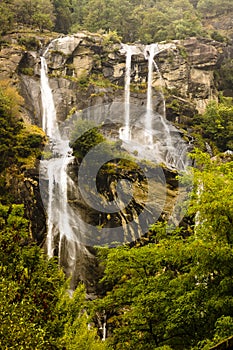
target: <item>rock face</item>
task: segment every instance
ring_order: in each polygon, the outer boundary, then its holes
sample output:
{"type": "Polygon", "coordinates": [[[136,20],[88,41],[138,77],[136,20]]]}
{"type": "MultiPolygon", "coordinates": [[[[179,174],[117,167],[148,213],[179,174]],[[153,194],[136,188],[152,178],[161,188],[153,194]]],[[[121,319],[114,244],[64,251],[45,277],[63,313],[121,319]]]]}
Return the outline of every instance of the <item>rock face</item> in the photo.
{"type": "MultiPolygon", "coordinates": [[[[84,32],[55,39],[49,45],[44,53],[47,60],[51,85],[53,92],[59,120],[63,122],[74,109],[78,110],[99,104],[109,103],[115,101],[123,101],[124,97],[125,61],[125,53],[120,43],[106,42],[104,36],[84,32]]],[[[191,38],[183,41],[175,41],[166,44],[162,43],[158,44],[159,51],[155,56],[154,60],[158,67],[160,74],[154,68],[153,79],[154,94],[153,101],[153,106],[159,110],[161,106],[161,98],[162,92],[165,88],[170,99],[180,102],[185,106],[186,113],[193,115],[196,111],[203,112],[208,102],[217,97],[217,93],[214,73],[218,68],[223,57],[224,50],[228,50],[224,45],[211,40],[191,38]]],[[[41,52],[25,51],[27,52],[18,52],[14,59],[15,69],[20,75],[20,90],[26,102],[27,113],[33,122],[41,125],[41,111],[39,77],[40,73],[40,58],[41,52]]],[[[144,57],[145,46],[137,43],[138,54],[132,55],[131,76],[131,103],[142,105],[146,103],[146,86],[148,70],[148,60],[144,57]]]]}
{"type": "Polygon", "coordinates": [[[213,42],[209,42],[198,40],[195,38],[189,38],[191,39],[176,42],[176,50],[174,50],[168,60],[166,60],[166,53],[162,53],[159,57],[161,73],[165,81],[165,86],[170,90],[174,89],[174,93],[183,98],[193,102],[199,113],[203,113],[206,106],[211,99],[217,98],[217,93],[214,78],[214,72],[220,64],[222,47],[213,42]]]}

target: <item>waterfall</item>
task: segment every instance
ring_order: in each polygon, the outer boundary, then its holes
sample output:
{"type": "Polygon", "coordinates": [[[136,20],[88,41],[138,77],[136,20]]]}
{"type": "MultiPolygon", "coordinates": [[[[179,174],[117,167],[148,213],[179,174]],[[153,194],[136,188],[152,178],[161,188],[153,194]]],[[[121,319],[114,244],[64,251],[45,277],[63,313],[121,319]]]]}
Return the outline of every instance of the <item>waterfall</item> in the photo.
{"type": "Polygon", "coordinates": [[[42,111],[43,128],[49,137],[49,153],[51,153],[51,158],[40,160],[40,173],[46,180],[46,185],[42,179],[41,189],[43,198],[47,211],[47,227],[46,248],[48,257],[58,256],[59,263],[63,268],[67,276],[71,276],[70,289],[74,290],[80,280],[85,281],[90,269],[95,270],[95,264],[94,257],[83,243],[85,240],[85,233],[81,218],[69,203],[68,193],[74,192],[73,187],[73,182],[68,173],[68,167],[73,161],[72,150],[69,146],[69,141],[66,136],[63,136],[59,130],[52,90],[49,85],[48,70],[45,56],[49,49],[50,45],[41,58],[41,68],[40,75],[42,111]]]}
{"type": "Polygon", "coordinates": [[[145,49],[145,58],[148,59],[148,69],[147,90],[147,103],[146,108],[145,129],[145,135],[146,143],[150,145],[153,144],[152,125],[153,106],[152,105],[152,85],[153,71],[154,57],[157,52],[158,54],[158,44],[150,44],[152,45],[147,45],[145,49]]]}
{"type": "Polygon", "coordinates": [[[48,160],[42,160],[43,166],[47,169],[48,187],[47,216],[47,253],[49,257],[54,256],[55,248],[55,238],[59,237],[58,250],[59,259],[60,259],[61,243],[64,236],[71,241],[74,236],[72,228],[69,221],[67,190],[67,166],[74,158],[70,156],[72,151],[69,145],[69,141],[62,138],[59,129],[56,116],[56,110],[51,89],[49,83],[47,72],[48,71],[45,57],[41,56],[41,97],[43,114],[42,119],[42,123],[43,129],[49,137],[50,141],[50,150],[52,153],[52,157],[48,160]]]}
{"type": "Polygon", "coordinates": [[[145,140],[146,144],[150,146],[158,155],[158,160],[161,156],[164,160],[166,165],[170,167],[174,167],[178,169],[185,169],[185,160],[187,147],[183,141],[180,137],[175,137],[171,135],[171,129],[174,135],[175,128],[171,126],[168,122],[166,118],[166,110],[165,99],[162,93],[163,103],[163,115],[159,115],[155,118],[155,114],[153,110],[152,97],[153,66],[155,68],[159,78],[162,87],[162,81],[163,79],[158,66],[154,60],[154,56],[160,52],[159,47],[157,43],[154,44],[147,45],[144,51],[144,55],[148,62],[147,94],[146,114],[145,121],[145,140]],[[154,134],[158,140],[158,135],[159,137],[159,144],[153,141],[153,136],[154,134]],[[152,124],[153,119],[157,120],[157,125],[152,124]],[[160,136],[155,128],[160,128],[159,132],[160,136]]]}
{"type": "Polygon", "coordinates": [[[125,70],[125,74],[124,95],[124,126],[119,130],[120,138],[121,139],[127,142],[131,140],[131,135],[130,114],[130,92],[131,70],[131,63],[132,55],[136,55],[140,53],[140,51],[137,46],[133,45],[122,44],[122,49],[121,51],[125,53],[126,57],[125,70]]]}
{"type": "Polygon", "coordinates": [[[125,96],[124,100],[125,114],[125,124],[123,128],[121,128],[121,133],[120,138],[125,141],[129,141],[131,139],[130,122],[130,89],[131,69],[131,59],[133,51],[132,50],[132,46],[127,45],[123,45],[124,50],[125,48],[126,54],[126,60],[125,77],[124,96],[125,96]]]}
{"type": "Polygon", "coordinates": [[[41,57],[41,76],[40,74],[41,80],[41,95],[43,112],[42,119],[42,127],[46,134],[52,139],[57,140],[55,139],[60,139],[60,135],[57,123],[56,116],[56,111],[53,99],[53,95],[51,90],[49,84],[47,73],[48,70],[46,60],[44,57],[41,57]]]}
{"type": "MultiPolygon", "coordinates": [[[[159,77],[161,88],[163,85],[163,78],[161,74],[158,66],[156,62],[155,61],[154,59],[153,61],[154,65],[156,70],[159,77]]],[[[163,101],[163,117],[166,118],[166,107],[165,100],[163,92],[161,92],[162,97],[163,101]]]]}
{"type": "Polygon", "coordinates": [[[183,140],[178,130],[170,123],[166,120],[166,108],[164,96],[162,90],[161,93],[163,104],[163,109],[162,116],[153,109],[153,72],[156,70],[162,88],[163,85],[163,79],[158,66],[155,61],[154,57],[164,50],[164,47],[156,43],[148,45],[130,45],[122,44],[122,49],[119,51],[126,56],[125,66],[124,106],[124,126],[119,129],[119,138],[124,141],[124,146],[129,152],[137,154],[139,158],[144,158],[150,156],[147,159],[161,163],[165,163],[167,167],[175,168],[179,170],[184,170],[187,162],[186,156],[187,152],[187,145],[183,140]],[[131,63],[132,55],[143,55],[148,62],[147,88],[146,101],[146,107],[144,109],[130,103],[130,93],[131,63]],[[135,124],[135,115],[142,113],[144,120],[138,119],[135,124]],[[147,153],[150,149],[150,154],[147,153]]]}
{"type": "MultiPolygon", "coordinates": [[[[164,140],[167,151],[165,157],[165,161],[167,166],[173,166],[179,169],[184,169],[185,165],[183,160],[183,156],[182,152],[186,151],[186,146],[184,149],[184,144],[182,144],[181,151],[181,153],[179,152],[180,150],[175,147],[172,142],[172,138],[169,125],[166,118],[166,110],[165,99],[162,92],[163,104],[163,114],[161,117],[161,122],[164,128],[165,132],[165,136],[164,140]]],[[[163,79],[158,66],[154,59],[153,58],[153,63],[159,77],[160,83],[162,87],[162,83],[163,79]]]]}

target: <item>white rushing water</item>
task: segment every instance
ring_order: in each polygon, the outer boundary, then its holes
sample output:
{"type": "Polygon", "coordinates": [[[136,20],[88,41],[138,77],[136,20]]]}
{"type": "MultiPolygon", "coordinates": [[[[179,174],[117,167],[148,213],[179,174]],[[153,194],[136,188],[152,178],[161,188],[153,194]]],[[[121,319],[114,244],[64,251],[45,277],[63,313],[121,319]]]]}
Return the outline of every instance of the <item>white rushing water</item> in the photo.
{"type": "Polygon", "coordinates": [[[45,132],[50,138],[54,140],[58,140],[60,139],[60,135],[56,119],[56,109],[54,104],[53,95],[51,90],[49,84],[47,73],[48,68],[47,67],[46,59],[43,57],[41,57],[41,91],[42,106],[43,110],[42,121],[42,127],[45,132]]]}
{"type": "Polygon", "coordinates": [[[148,150],[150,150],[150,160],[155,160],[160,163],[164,163],[169,167],[176,168],[180,170],[184,169],[186,165],[186,154],[187,148],[177,130],[166,120],[166,109],[165,100],[162,89],[164,82],[158,66],[154,58],[165,48],[160,48],[159,44],[155,43],[146,46],[140,45],[130,45],[122,44],[122,48],[121,52],[125,54],[126,59],[125,64],[124,109],[124,126],[119,129],[119,138],[124,141],[124,145],[128,151],[137,153],[139,157],[148,156],[148,150]],[[148,62],[147,88],[146,103],[146,107],[144,115],[143,128],[138,130],[133,121],[134,113],[131,112],[132,105],[130,105],[130,87],[132,55],[143,55],[148,62]],[[154,111],[153,100],[153,84],[154,72],[155,70],[159,78],[161,88],[160,94],[162,98],[162,115],[159,114],[154,111]]]}
{"type": "Polygon", "coordinates": [[[147,103],[146,108],[145,129],[145,138],[146,142],[149,146],[153,144],[153,140],[152,129],[153,131],[152,124],[153,109],[152,102],[152,83],[153,75],[154,57],[157,52],[158,54],[158,45],[156,44],[150,44],[152,45],[147,45],[145,49],[145,57],[148,61],[148,69],[147,90],[147,103]]]}
{"type": "Polygon", "coordinates": [[[123,129],[122,132],[121,138],[126,141],[128,141],[131,139],[130,122],[130,90],[131,70],[131,62],[132,52],[133,54],[132,46],[128,45],[124,45],[124,47],[126,51],[126,59],[125,78],[125,84],[124,88],[125,100],[124,102],[125,106],[125,124],[123,129]]]}
{"type": "Polygon", "coordinates": [[[50,141],[52,156],[49,160],[43,160],[41,165],[47,170],[48,186],[47,215],[47,253],[49,257],[54,256],[55,246],[55,238],[59,241],[58,248],[58,252],[62,251],[60,246],[63,238],[65,236],[70,240],[72,240],[74,235],[69,220],[69,213],[67,193],[67,166],[74,158],[70,156],[72,151],[69,145],[69,141],[61,137],[57,121],[55,104],[54,103],[52,91],[50,87],[47,72],[47,65],[45,57],[41,57],[41,96],[43,112],[42,121],[44,131],[49,137],[50,141]]]}
{"type": "Polygon", "coordinates": [[[125,77],[124,82],[125,80],[124,89],[124,125],[119,131],[120,135],[120,139],[121,139],[127,142],[131,140],[131,135],[130,114],[130,93],[131,71],[131,67],[132,55],[136,55],[140,53],[139,49],[136,45],[132,45],[122,44],[122,50],[125,54],[126,56],[125,73],[125,77]]]}

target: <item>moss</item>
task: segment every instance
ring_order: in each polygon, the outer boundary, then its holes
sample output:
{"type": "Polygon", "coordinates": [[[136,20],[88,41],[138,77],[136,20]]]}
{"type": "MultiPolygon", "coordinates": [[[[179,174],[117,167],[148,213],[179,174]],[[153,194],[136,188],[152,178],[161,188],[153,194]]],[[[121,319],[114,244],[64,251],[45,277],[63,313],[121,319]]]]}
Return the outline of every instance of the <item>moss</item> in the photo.
{"type": "Polygon", "coordinates": [[[188,58],[188,54],[185,48],[185,47],[177,45],[177,46],[179,53],[184,60],[186,60],[188,58]]]}
{"type": "Polygon", "coordinates": [[[110,88],[110,87],[116,90],[122,89],[122,87],[117,85],[113,83],[109,80],[102,75],[104,74],[92,74],[89,79],[89,83],[95,86],[102,88],[110,88]]]}
{"type": "Polygon", "coordinates": [[[66,119],[67,119],[71,118],[76,111],[77,109],[78,108],[74,107],[72,108],[71,108],[67,115],[66,119]]]}
{"type": "Polygon", "coordinates": [[[84,87],[88,87],[89,83],[90,83],[89,78],[87,74],[83,72],[77,79],[78,80],[76,80],[79,86],[84,87]]]}
{"type": "Polygon", "coordinates": [[[32,76],[34,75],[34,69],[29,67],[24,67],[26,68],[22,68],[21,67],[20,72],[25,75],[32,76]]]}
{"type": "Polygon", "coordinates": [[[131,92],[135,92],[146,93],[147,89],[147,84],[143,82],[141,83],[136,83],[130,84],[130,90],[131,92]]]}
{"type": "Polygon", "coordinates": [[[170,63],[168,64],[172,64],[174,61],[175,56],[174,53],[169,51],[168,54],[167,58],[165,59],[164,60],[164,61],[170,63]]]}
{"type": "Polygon", "coordinates": [[[62,51],[58,50],[49,50],[50,54],[53,55],[61,55],[65,57],[68,57],[68,55],[64,54],[62,51]]]}
{"type": "Polygon", "coordinates": [[[105,92],[101,91],[103,92],[94,93],[90,95],[91,98],[100,97],[101,97],[105,96],[105,92]]]}
{"type": "Polygon", "coordinates": [[[115,85],[113,84],[101,74],[93,74],[90,78],[90,83],[94,85],[94,86],[103,87],[109,87],[115,85]]]}
{"type": "Polygon", "coordinates": [[[175,99],[174,98],[171,102],[166,105],[167,110],[168,109],[172,109],[173,113],[174,112],[180,113],[179,112],[181,108],[180,105],[180,101],[179,101],[175,99]]]}
{"type": "MultiPolygon", "coordinates": [[[[62,76],[62,70],[57,69],[55,70],[54,70],[50,73],[48,75],[49,78],[58,78],[62,76]]],[[[64,76],[64,78],[72,78],[69,76],[64,76]]]]}
{"type": "Polygon", "coordinates": [[[217,31],[213,31],[211,34],[211,38],[216,41],[224,43],[222,42],[224,42],[228,39],[222,35],[217,31]]]}

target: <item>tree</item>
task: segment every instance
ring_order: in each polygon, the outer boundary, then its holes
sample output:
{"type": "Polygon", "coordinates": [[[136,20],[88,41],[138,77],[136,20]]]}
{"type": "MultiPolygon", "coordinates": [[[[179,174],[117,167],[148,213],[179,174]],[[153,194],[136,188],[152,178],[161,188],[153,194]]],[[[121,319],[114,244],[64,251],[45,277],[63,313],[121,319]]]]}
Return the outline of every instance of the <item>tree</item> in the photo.
{"type": "Polygon", "coordinates": [[[202,16],[203,17],[212,17],[220,15],[232,10],[232,5],[230,0],[223,0],[221,3],[217,0],[199,0],[197,7],[198,10],[202,16]]]}
{"type": "Polygon", "coordinates": [[[18,23],[20,23],[31,26],[38,26],[41,30],[46,29],[52,29],[54,22],[54,8],[52,2],[49,0],[14,0],[13,4],[15,11],[15,18],[18,23]]]}
{"type": "Polygon", "coordinates": [[[208,240],[215,240],[231,246],[233,242],[233,208],[231,203],[233,199],[232,187],[233,175],[232,177],[233,162],[222,162],[218,156],[215,160],[211,160],[209,155],[203,154],[201,151],[197,150],[194,156],[197,164],[201,169],[194,169],[195,176],[194,177],[194,184],[196,188],[196,192],[193,195],[193,199],[189,206],[189,210],[190,216],[198,212],[198,220],[201,224],[196,227],[195,231],[196,233],[200,230],[202,235],[208,240]]]}
{"type": "Polygon", "coordinates": [[[85,290],[83,286],[79,286],[72,296],[68,292],[69,284],[55,259],[48,259],[40,248],[29,238],[29,222],[24,217],[24,210],[23,205],[12,204],[11,206],[0,204],[0,270],[1,274],[0,283],[0,347],[6,349],[33,349],[46,350],[51,349],[58,350],[65,349],[69,350],[76,349],[101,349],[105,350],[105,345],[99,339],[94,327],[88,328],[88,318],[86,314],[85,290]]]}
{"type": "Polygon", "coordinates": [[[23,127],[22,122],[19,117],[19,107],[23,100],[19,95],[15,88],[11,87],[9,81],[2,81],[0,84],[0,121],[1,143],[0,149],[1,151],[1,160],[0,173],[8,166],[12,163],[17,153],[15,148],[17,144],[16,136],[20,131],[23,127]]]}
{"type": "Polygon", "coordinates": [[[103,136],[99,131],[98,127],[95,126],[95,124],[89,121],[79,119],[75,124],[71,137],[70,145],[73,149],[75,157],[81,160],[91,149],[101,143],[105,140],[103,136]]]}
{"type": "Polygon", "coordinates": [[[0,5],[0,35],[4,34],[9,30],[12,28],[13,20],[13,16],[14,18],[13,12],[11,8],[7,2],[3,1],[2,2],[0,5]]]}
{"type": "Polygon", "coordinates": [[[72,295],[71,299],[68,293],[64,294],[59,303],[59,308],[64,316],[65,324],[64,329],[64,333],[61,339],[61,344],[68,350],[76,350],[77,348],[80,350],[102,350],[106,349],[105,343],[100,340],[97,334],[96,330],[93,326],[93,324],[88,326],[89,317],[86,311],[85,290],[84,285],[79,285],[76,289],[72,295]]]}
{"type": "Polygon", "coordinates": [[[38,12],[33,15],[33,23],[39,28],[42,33],[44,29],[46,29],[51,30],[53,27],[53,22],[51,18],[51,14],[46,14],[42,12],[38,12]]]}
{"type": "Polygon", "coordinates": [[[30,349],[34,348],[43,349],[50,348],[57,337],[56,332],[51,326],[54,316],[54,308],[59,296],[59,290],[64,282],[64,275],[53,260],[47,260],[41,249],[31,242],[29,236],[29,223],[24,217],[24,210],[23,205],[16,205],[8,206],[0,205],[1,223],[0,248],[1,274],[0,287],[1,301],[0,344],[2,348],[14,349],[16,345],[18,349],[30,349]]]}
{"type": "Polygon", "coordinates": [[[72,12],[71,16],[72,20],[72,24],[71,31],[74,32],[79,30],[83,28],[83,24],[87,14],[88,8],[86,7],[86,3],[87,4],[85,0],[73,0],[72,3],[72,12]]]}
{"type": "Polygon", "coordinates": [[[108,291],[105,297],[101,300],[96,301],[96,309],[100,312],[104,310],[108,316],[108,327],[111,333],[109,340],[114,349],[146,349],[150,350],[163,348],[182,349],[197,349],[199,345],[214,344],[225,337],[230,335],[231,327],[227,329],[226,324],[231,325],[233,315],[232,276],[233,251],[232,246],[233,230],[232,232],[233,213],[232,206],[233,162],[226,163],[212,162],[207,156],[197,151],[195,158],[200,168],[195,170],[194,192],[191,201],[189,214],[193,216],[198,212],[199,223],[188,229],[167,230],[166,224],[155,224],[151,228],[156,238],[157,244],[151,243],[140,248],[124,246],[114,249],[102,248],[102,256],[105,267],[105,276],[102,281],[108,291]],[[201,180],[204,189],[197,197],[196,189],[201,180]]]}
{"type": "Polygon", "coordinates": [[[67,0],[53,0],[53,2],[55,10],[55,17],[56,17],[55,21],[55,25],[54,29],[55,31],[67,34],[69,32],[72,22],[72,11],[74,11],[73,6],[73,1],[67,0]]]}
{"type": "Polygon", "coordinates": [[[194,120],[194,132],[198,131],[206,140],[217,147],[219,151],[225,151],[228,149],[233,149],[233,111],[232,98],[223,98],[219,103],[215,101],[211,101],[207,107],[205,112],[203,115],[197,116],[194,120]]]}

